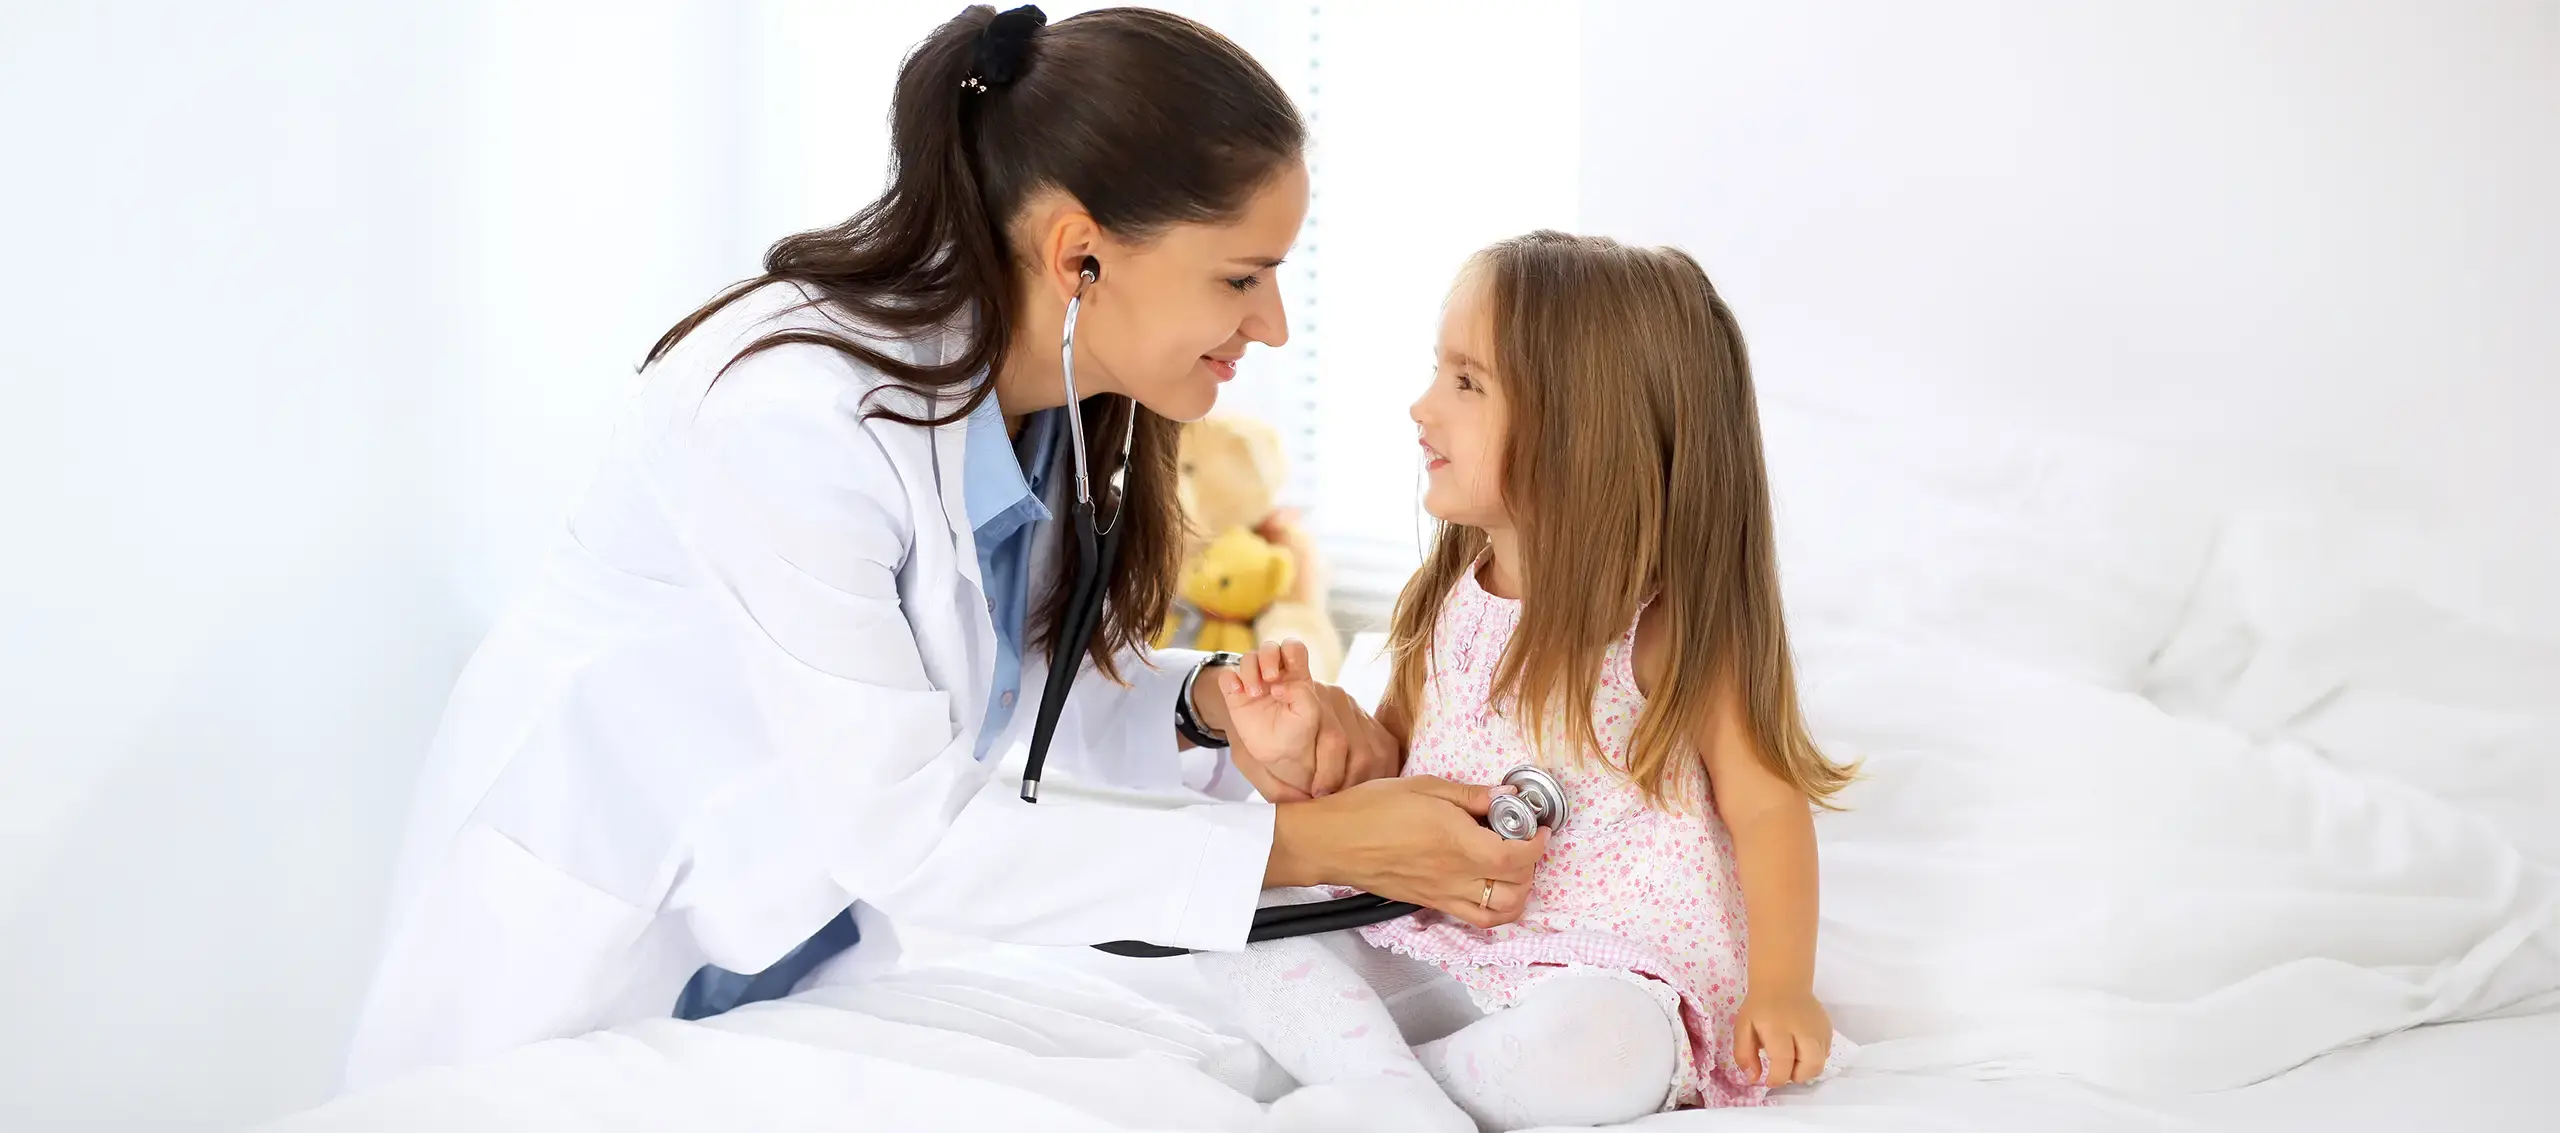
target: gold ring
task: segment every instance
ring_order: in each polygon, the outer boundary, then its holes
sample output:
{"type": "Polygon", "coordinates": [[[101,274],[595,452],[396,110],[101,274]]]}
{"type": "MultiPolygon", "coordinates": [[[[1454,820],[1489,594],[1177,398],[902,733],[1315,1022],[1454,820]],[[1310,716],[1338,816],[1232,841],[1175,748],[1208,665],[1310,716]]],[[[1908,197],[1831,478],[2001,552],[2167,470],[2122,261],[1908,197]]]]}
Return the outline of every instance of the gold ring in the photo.
{"type": "Polygon", "coordinates": [[[1482,896],[1478,904],[1490,908],[1493,896],[1494,884],[1489,878],[1485,883],[1482,896]]]}

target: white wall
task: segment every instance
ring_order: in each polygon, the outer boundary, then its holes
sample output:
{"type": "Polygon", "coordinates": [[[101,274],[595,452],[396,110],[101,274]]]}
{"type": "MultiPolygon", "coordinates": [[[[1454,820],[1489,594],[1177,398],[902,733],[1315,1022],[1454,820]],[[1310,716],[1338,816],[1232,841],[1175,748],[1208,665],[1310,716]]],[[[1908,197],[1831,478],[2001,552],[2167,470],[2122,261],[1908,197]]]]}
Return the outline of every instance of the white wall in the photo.
{"type": "Polygon", "coordinates": [[[0,16],[0,389],[0,499],[9,534],[0,564],[0,1128],[230,1127],[325,1097],[374,945],[387,864],[414,768],[453,673],[587,476],[614,396],[657,331],[714,288],[749,271],[759,243],[740,125],[756,89],[736,81],[758,29],[725,4],[204,5],[174,2],[8,6],[0,16]]]}
{"type": "Polygon", "coordinates": [[[2560,172],[2560,4],[2491,2],[2167,2],[2148,0],[1753,3],[1591,0],[1585,29],[1582,210],[1585,229],[1694,250],[1737,308],[1769,394],[1894,413],[1975,415],[2194,446],[2199,452],[2279,454],[2304,476],[2351,475],[2401,509],[2462,528],[2463,547],[2439,557],[2507,616],[2555,617],[2547,580],[2560,566],[2550,497],[2560,482],[2560,172]]]}

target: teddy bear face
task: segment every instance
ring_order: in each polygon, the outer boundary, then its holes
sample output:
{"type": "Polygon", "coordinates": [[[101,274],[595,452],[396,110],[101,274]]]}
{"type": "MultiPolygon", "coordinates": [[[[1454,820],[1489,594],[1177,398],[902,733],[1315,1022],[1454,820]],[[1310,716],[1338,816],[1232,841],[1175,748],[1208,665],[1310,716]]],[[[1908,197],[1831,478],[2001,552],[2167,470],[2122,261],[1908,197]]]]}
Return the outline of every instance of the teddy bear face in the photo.
{"type": "Polygon", "coordinates": [[[1241,527],[1227,529],[1184,566],[1180,595],[1210,617],[1234,621],[1250,621],[1287,590],[1292,577],[1292,562],[1288,551],[1241,527]]]}

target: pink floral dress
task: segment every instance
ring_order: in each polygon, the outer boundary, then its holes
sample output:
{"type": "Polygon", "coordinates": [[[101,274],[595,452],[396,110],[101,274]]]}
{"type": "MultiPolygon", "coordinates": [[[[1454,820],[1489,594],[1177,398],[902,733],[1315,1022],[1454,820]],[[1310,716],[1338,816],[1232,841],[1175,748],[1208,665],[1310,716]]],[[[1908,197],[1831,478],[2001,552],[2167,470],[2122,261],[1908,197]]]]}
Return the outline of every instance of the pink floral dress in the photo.
{"type": "MultiPolygon", "coordinates": [[[[1603,761],[1566,758],[1560,727],[1542,765],[1559,779],[1571,800],[1567,824],[1553,834],[1519,921],[1484,931],[1430,910],[1361,930],[1367,942],[1438,966],[1466,986],[1483,1009],[1507,1008],[1533,983],[1563,971],[1610,975],[1637,983],[1682,1021],[1680,1068],[1664,1104],[1720,1107],[1763,1104],[1766,1088],[1744,1082],[1729,1066],[1733,1018],[1744,992],[1746,923],[1729,834],[1705,798],[1682,813],[1653,808],[1621,769],[1643,700],[1632,671],[1633,628],[1607,652],[1592,710],[1603,761]]],[[[1433,666],[1415,718],[1405,771],[1467,783],[1496,784],[1510,768],[1538,761],[1529,737],[1491,705],[1490,679],[1519,621],[1519,603],[1485,592],[1470,569],[1444,603],[1433,638],[1433,666]]]]}

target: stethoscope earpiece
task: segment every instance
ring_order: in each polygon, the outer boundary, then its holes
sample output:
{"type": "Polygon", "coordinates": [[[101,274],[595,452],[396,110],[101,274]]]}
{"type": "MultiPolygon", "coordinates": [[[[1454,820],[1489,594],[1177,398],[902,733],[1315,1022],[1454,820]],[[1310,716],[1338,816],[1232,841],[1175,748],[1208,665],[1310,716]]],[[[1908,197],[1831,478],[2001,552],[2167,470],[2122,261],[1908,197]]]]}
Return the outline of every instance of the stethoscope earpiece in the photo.
{"type": "Polygon", "coordinates": [[[1088,285],[1098,282],[1101,268],[1097,257],[1089,255],[1083,258],[1080,268],[1080,276],[1083,284],[1088,285]]]}

